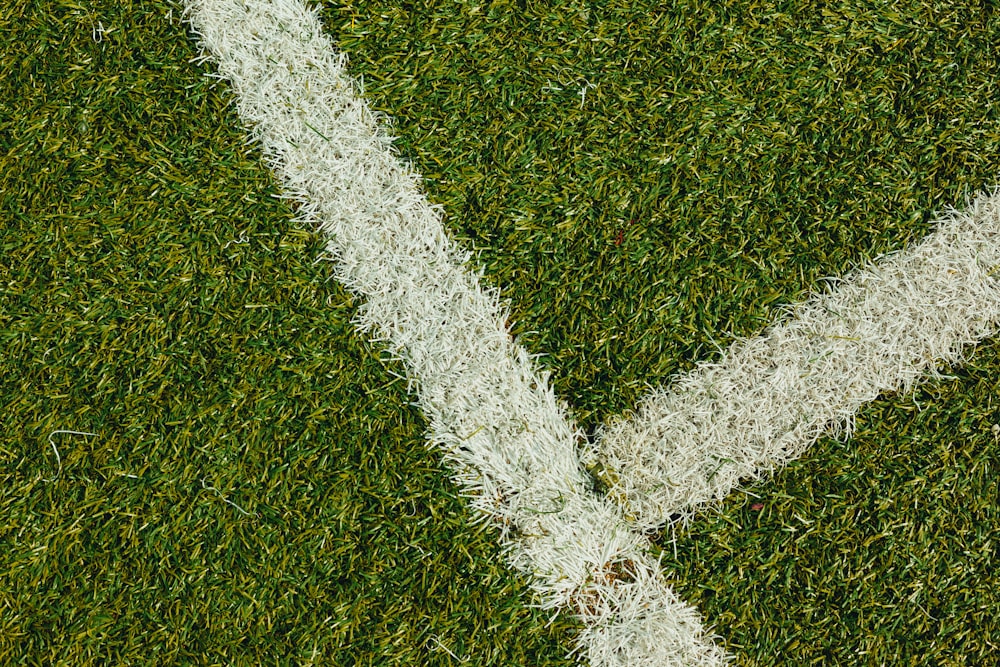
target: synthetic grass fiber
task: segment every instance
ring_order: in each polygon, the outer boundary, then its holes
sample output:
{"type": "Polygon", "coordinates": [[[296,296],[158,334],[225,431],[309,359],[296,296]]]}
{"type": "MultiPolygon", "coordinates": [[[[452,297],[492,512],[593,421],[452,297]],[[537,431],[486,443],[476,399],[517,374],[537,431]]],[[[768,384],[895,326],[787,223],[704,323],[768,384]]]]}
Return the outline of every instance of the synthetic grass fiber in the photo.
{"type": "MultiPolygon", "coordinates": [[[[0,662],[12,664],[505,664],[564,665],[574,628],[528,607],[527,586],[504,567],[491,530],[476,528],[436,455],[424,447],[424,419],[411,404],[396,363],[355,335],[354,304],[315,260],[323,242],[298,226],[254,148],[247,148],[224,86],[206,78],[174,4],[124,1],[6,3],[0,10],[0,246],[0,402],[0,662]]],[[[602,3],[442,3],[323,3],[326,27],[364,81],[368,101],[394,118],[400,154],[412,161],[454,235],[478,253],[487,283],[503,288],[521,341],[553,372],[553,383],[588,431],[631,406],[643,391],[765,326],[775,306],[800,300],[819,280],[923,237],[935,211],[997,181],[1000,20],[989,3],[602,3]]],[[[997,391],[1000,347],[988,342],[954,376],[864,407],[850,441],[825,440],[767,484],[730,497],[719,510],[661,537],[664,564],[683,598],[697,605],[742,664],[988,665],[1000,643],[997,391]]]]}

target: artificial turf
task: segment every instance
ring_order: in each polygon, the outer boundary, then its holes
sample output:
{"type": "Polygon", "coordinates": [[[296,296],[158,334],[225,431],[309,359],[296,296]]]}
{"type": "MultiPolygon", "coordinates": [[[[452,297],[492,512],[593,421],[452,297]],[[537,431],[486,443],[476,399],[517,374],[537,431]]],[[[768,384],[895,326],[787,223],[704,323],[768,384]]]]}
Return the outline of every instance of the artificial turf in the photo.
{"type": "MultiPolygon", "coordinates": [[[[171,2],[37,0],[0,6],[0,521],[0,664],[566,665],[574,623],[532,610],[525,582],[506,570],[488,529],[476,529],[436,455],[423,446],[424,421],[406,393],[401,368],[352,330],[353,302],[319,261],[323,241],[301,227],[243,135],[224,84],[212,81],[171,2]]],[[[552,370],[554,386],[589,431],[631,406],[643,391],[768,323],[774,306],[800,299],[823,278],[924,235],[935,210],[998,181],[1000,116],[993,94],[1000,82],[1000,16],[988,2],[610,2],[323,2],[323,20],[364,81],[368,102],[393,118],[400,154],[415,165],[456,239],[476,250],[485,278],[509,298],[518,338],[552,370]]],[[[1000,467],[1000,345],[987,343],[951,378],[867,407],[849,441],[826,440],[776,477],[657,541],[678,591],[701,609],[741,664],[986,665],[1000,647],[1000,497],[996,478],[1000,467]]]]}

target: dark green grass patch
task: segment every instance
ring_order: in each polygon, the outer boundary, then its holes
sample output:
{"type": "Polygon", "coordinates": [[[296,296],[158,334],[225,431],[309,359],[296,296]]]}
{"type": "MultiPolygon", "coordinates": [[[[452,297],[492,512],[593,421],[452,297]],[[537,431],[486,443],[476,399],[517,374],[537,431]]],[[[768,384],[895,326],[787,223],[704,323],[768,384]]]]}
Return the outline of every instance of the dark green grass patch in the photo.
{"type": "MultiPolygon", "coordinates": [[[[450,665],[459,657],[483,665],[565,665],[573,625],[529,610],[526,585],[504,568],[490,532],[476,530],[437,458],[423,447],[423,422],[397,378],[401,369],[353,334],[353,304],[315,260],[322,243],[296,226],[254,149],[245,147],[224,85],[205,80],[174,3],[5,3],[0,14],[0,460],[0,662],[14,664],[223,664],[450,665]],[[54,435],[62,472],[47,438],[58,429],[94,432],[97,436],[54,435]]],[[[348,53],[373,105],[394,117],[401,152],[424,176],[454,235],[477,250],[488,277],[512,302],[521,339],[554,371],[556,386],[588,429],[631,405],[643,390],[768,322],[772,306],[799,298],[821,278],[923,235],[933,211],[996,179],[1000,24],[988,3],[611,3],[323,3],[327,27],[348,53]]],[[[744,664],[989,664],[1000,642],[999,558],[997,348],[987,344],[955,378],[866,408],[851,441],[826,441],[775,479],[659,543],[680,592],[702,609],[744,664]]]]}

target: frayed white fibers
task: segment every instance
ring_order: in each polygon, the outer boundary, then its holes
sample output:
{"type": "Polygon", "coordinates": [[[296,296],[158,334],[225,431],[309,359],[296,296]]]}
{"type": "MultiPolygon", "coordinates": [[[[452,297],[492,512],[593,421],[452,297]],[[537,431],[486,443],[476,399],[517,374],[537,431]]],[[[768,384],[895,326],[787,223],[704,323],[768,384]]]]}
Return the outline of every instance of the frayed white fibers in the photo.
{"type": "Polygon", "coordinates": [[[43,481],[48,482],[52,482],[59,478],[62,472],[63,467],[60,455],[55,443],[53,440],[53,436],[59,434],[63,434],[85,436],[96,436],[96,433],[59,429],[61,430],[55,430],[49,433],[48,440],[52,448],[56,458],[58,466],[56,474],[52,479],[42,478],[43,481]]]}
{"type": "Polygon", "coordinates": [[[929,236],[911,248],[881,258],[793,308],[759,337],[737,342],[716,363],[706,363],[642,400],[634,417],[611,424],[589,446],[583,460],[603,467],[611,496],[618,500],[635,527],[644,531],[723,498],[741,481],[768,474],[801,454],[824,433],[850,434],[857,409],[885,392],[910,391],[918,381],[935,376],[940,368],[959,363],[970,346],[997,331],[1000,315],[1000,190],[974,198],[964,211],[949,210],[929,236]]]}
{"type": "Polygon", "coordinates": [[[649,556],[647,539],[627,527],[618,507],[592,494],[576,450],[580,435],[527,353],[510,339],[498,294],[480,286],[478,276],[464,269],[469,257],[448,240],[439,213],[420,193],[419,178],[395,157],[391,142],[345,72],[345,61],[323,34],[317,16],[298,0],[186,0],[186,15],[206,52],[235,92],[238,111],[289,196],[301,203],[300,216],[327,234],[337,277],[364,301],[359,311],[359,326],[406,362],[409,379],[430,424],[429,440],[441,449],[474,508],[497,527],[510,564],[528,575],[543,607],[571,610],[585,622],[575,650],[593,666],[720,665],[725,656],[706,634],[696,611],[679,600],[666,585],[658,563],[649,556]]]}

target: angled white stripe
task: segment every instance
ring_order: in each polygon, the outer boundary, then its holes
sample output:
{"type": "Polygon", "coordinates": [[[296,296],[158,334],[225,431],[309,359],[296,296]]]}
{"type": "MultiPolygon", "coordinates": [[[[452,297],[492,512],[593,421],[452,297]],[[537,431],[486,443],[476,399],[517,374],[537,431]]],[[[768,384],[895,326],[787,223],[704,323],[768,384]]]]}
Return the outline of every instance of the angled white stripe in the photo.
{"type": "Polygon", "coordinates": [[[908,391],[921,380],[936,375],[938,368],[961,362],[970,345],[996,332],[1000,317],[1000,189],[973,199],[964,211],[951,210],[936,224],[936,231],[911,248],[885,256],[795,307],[759,337],[734,343],[718,362],[704,364],[642,400],[634,418],[614,423],[600,433],[583,458],[592,465],[600,463],[612,497],[618,500],[635,526],[645,530],[724,497],[742,480],[768,474],[802,453],[824,433],[849,434],[860,406],[886,392],[908,391]]]}
{"type": "Polygon", "coordinates": [[[593,495],[577,454],[578,431],[525,351],[510,339],[498,295],[480,286],[477,276],[464,268],[470,258],[448,240],[439,213],[420,193],[419,178],[393,154],[391,143],[345,70],[345,61],[322,32],[317,15],[298,0],[186,0],[186,15],[205,50],[235,91],[238,110],[288,195],[302,203],[301,216],[327,234],[337,277],[364,300],[358,325],[401,357],[430,424],[429,441],[440,447],[476,510],[496,525],[511,564],[529,576],[543,606],[570,609],[586,623],[576,649],[592,666],[722,665],[724,654],[706,634],[695,610],[679,601],[666,584],[642,534],[628,529],[617,506],[593,495]]]}

